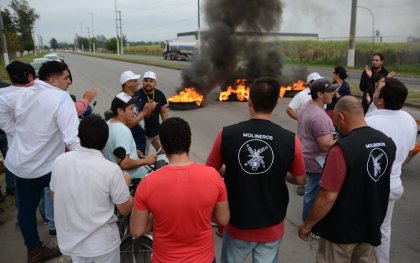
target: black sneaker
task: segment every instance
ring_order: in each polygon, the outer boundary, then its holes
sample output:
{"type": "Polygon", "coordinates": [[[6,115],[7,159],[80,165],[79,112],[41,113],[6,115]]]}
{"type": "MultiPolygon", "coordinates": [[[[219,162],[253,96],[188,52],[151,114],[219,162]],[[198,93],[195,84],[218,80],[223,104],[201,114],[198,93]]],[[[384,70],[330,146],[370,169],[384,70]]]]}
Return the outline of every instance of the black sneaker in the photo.
{"type": "Polygon", "coordinates": [[[30,263],[42,263],[47,261],[58,257],[62,255],[58,247],[51,248],[45,247],[41,247],[39,248],[35,248],[28,252],[28,257],[27,262],[30,263]]]}

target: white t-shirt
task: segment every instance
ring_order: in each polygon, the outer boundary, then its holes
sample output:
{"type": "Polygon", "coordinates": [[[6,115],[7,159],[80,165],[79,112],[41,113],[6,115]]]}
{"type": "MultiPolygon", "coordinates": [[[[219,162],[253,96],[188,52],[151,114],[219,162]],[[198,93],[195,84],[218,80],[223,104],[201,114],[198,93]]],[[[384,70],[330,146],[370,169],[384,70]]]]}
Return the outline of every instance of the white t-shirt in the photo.
{"type": "Polygon", "coordinates": [[[119,166],[105,159],[100,151],[81,147],[80,149],[62,154],[56,160],[53,165],[50,187],[54,194],[54,215],[58,245],[63,254],[74,256],[89,257],[99,256],[108,253],[120,245],[119,231],[116,224],[117,218],[114,213],[114,204],[121,204],[127,201],[130,195],[128,188],[123,178],[122,172],[119,166]]]}
{"type": "Polygon", "coordinates": [[[396,158],[392,165],[391,178],[391,190],[402,185],[401,179],[400,179],[402,164],[406,159],[410,150],[413,150],[416,142],[417,128],[416,122],[410,114],[401,110],[392,110],[378,109],[365,118],[368,125],[382,132],[392,139],[396,145],[396,158]]]}
{"type": "Polygon", "coordinates": [[[310,89],[308,86],[307,88],[301,91],[294,96],[288,106],[289,107],[294,110],[294,111],[299,112],[303,104],[308,101],[311,100],[310,89]]]}

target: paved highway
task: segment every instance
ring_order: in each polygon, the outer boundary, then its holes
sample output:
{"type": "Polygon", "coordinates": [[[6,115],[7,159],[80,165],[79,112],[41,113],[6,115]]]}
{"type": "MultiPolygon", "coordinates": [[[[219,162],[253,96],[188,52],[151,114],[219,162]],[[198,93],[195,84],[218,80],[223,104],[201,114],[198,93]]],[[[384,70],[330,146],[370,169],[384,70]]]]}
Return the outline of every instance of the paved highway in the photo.
{"type": "MultiPolygon", "coordinates": [[[[80,97],[85,89],[95,86],[101,89],[100,94],[97,98],[97,105],[94,111],[101,114],[109,108],[111,100],[121,89],[119,85],[119,75],[126,70],[132,70],[136,73],[142,74],[148,70],[157,72],[158,87],[169,97],[175,93],[175,88],[180,86],[181,80],[179,71],[117,61],[68,54],[64,57],[73,74],[74,82],[70,88],[70,92],[80,97]]],[[[420,192],[418,191],[420,183],[420,177],[418,172],[420,167],[420,157],[416,157],[404,170],[402,178],[405,188],[404,196],[396,205],[394,213],[392,239],[391,262],[420,262],[420,234],[419,230],[420,220],[420,192]]],[[[247,103],[231,102],[217,102],[218,91],[213,90],[206,99],[203,107],[195,110],[183,111],[169,111],[169,115],[182,117],[190,123],[192,130],[192,145],[190,154],[193,159],[199,162],[204,162],[216,135],[221,127],[241,121],[248,118],[247,103]]],[[[299,239],[297,235],[297,226],[300,222],[302,206],[302,197],[295,194],[295,186],[289,184],[290,202],[286,218],[286,233],[282,242],[279,262],[303,263],[310,262],[315,262],[316,241],[306,242],[299,239]]],[[[20,232],[14,228],[15,212],[11,211],[2,216],[2,221],[7,221],[5,225],[0,225],[2,236],[0,240],[0,258],[5,262],[22,262],[26,259],[25,252],[20,232]]],[[[279,103],[274,112],[273,121],[292,131],[296,130],[297,123],[291,119],[284,113],[290,98],[279,99],[279,103]]],[[[46,241],[55,242],[48,237],[46,225],[40,224],[41,236],[46,241]]],[[[219,261],[221,242],[221,238],[215,237],[217,260],[219,261]]],[[[406,108],[416,119],[420,119],[420,110],[412,108],[406,108]]]]}
{"type": "MultiPolygon", "coordinates": [[[[296,71],[301,72],[306,70],[308,72],[313,72],[315,71],[319,73],[323,76],[331,79],[331,76],[333,71],[333,67],[330,69],[323,67],[316,67],[312,66],[306,67],[298,66],[284,65],[282,70],[284,75],[293,75],[296,71]]],[[[416,91],[420,91],[420,77],[404,76],[397,74],[397,78],[401,80],[407,87],[410,90],[416,91]]],[[[134,59],[156,61],[164,61],[163,57],[159,56],[146,56],[138,55],[124,54],[123,57],[134,59]]],[[[360,70],[348,69],[349,81],[354,84],[358,87],[359,82],[362,71],[360,70]]],[[[186,61],[167,61],[182,66],[188,66],[190,62],[186,61]]],[[[103,56],[115,57],[117,55],[111,54],[107,54],[103,56]]]]}

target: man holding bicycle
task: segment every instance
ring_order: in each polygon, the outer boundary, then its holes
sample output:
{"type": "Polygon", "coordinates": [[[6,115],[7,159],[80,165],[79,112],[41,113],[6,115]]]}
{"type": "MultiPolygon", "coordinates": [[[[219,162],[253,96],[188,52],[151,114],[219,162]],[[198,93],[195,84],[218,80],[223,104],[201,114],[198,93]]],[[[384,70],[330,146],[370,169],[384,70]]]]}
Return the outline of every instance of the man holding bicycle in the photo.
{"type": "Polygon", "coordinates": [[[111,263],[120,262],[120,251],[119,246],[121,242],[117,225],[117,218],[114,212],[114,206],[122,214],[127,216],[130,212],[133,201],[128,189],[130,182],[130,177],[127,173],[123,173],[117,165],[105,159],[101,152],[108,138],[109,131],[106,122],[96,115],[85,117],[79,124],[78,134],[82,148],[59,155],[54,163],[52,173],[50,186],[54,200],[55,209],[54,213],[58,245],[63,254],[71,255],[73,263],[88,262],[107,262],[111,263]]]}
{"type": "Polygon", "coordinates": [[[192,161],[189,157],[189,152],[191,141],[191,131],[187,121],[177,117],[172,117],[164,121],[159,128],[159,138],[163,148],[169,160],[169,164],[143,178],[135,194],[135,202],[130,221],[130,229],[132,236],[138,237],[144,234],[153,226],[153,262],[198,262],[209,263],[215,261],[213,232],[211,225],[212,218],[219,225],[227,225],[230,216],[225,185],[218,172],[214,169],[192,161]]]}

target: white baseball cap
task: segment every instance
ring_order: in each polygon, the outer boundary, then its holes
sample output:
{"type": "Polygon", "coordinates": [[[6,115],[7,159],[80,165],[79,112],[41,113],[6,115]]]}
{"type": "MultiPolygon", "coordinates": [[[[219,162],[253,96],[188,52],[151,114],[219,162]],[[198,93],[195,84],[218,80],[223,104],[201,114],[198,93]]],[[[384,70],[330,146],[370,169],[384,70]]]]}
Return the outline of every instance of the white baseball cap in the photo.
{"type": "Polygon", "coordinates": [[[319,73],[315,72],[314,72],[310,74],[309,74],[307,78],[307,82],[306,83],[308,84],[313,81],[318,79],[322,78],[319,73]]]}
{"type": "Polygon", "coordinates": [[[156,75],[155,73],[151,71],[148,71],[144,73],[143,79],[146,78],[148,78],[156,80],[156,75]]]}
{"type": "Polygon", "coordinates": [[[142,76],[141,75],[137,75],[132,71],[126,71],[122,73],[120,77],[120,85],[122,85],[126,83],[126,82],[130,80],[138,79],[142,76]]]}

